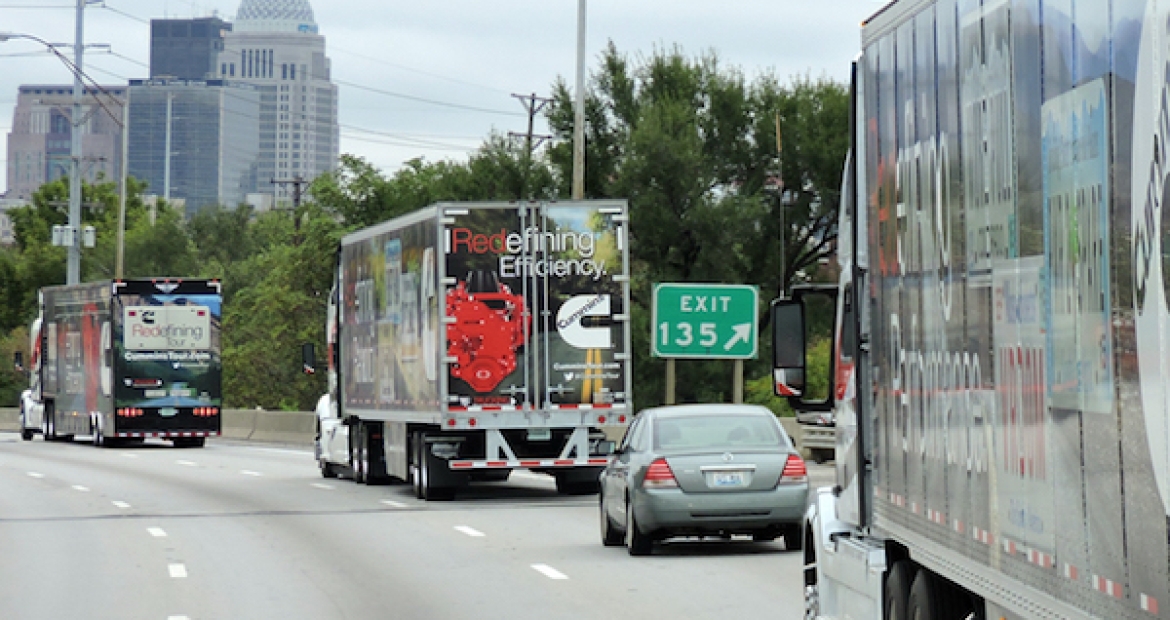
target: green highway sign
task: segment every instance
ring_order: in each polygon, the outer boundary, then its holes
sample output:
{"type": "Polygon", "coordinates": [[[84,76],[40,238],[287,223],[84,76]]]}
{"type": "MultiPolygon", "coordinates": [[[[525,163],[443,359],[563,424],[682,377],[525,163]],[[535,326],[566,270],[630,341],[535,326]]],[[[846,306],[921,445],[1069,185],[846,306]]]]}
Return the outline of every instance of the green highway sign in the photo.
{"type": "Polygon", "coordinates": [[[739,359],[757,357],[758,287],[746,285],[662,283],[655,285],[652,303],[652,354],[657,357],[676,358],[739,359]]]}

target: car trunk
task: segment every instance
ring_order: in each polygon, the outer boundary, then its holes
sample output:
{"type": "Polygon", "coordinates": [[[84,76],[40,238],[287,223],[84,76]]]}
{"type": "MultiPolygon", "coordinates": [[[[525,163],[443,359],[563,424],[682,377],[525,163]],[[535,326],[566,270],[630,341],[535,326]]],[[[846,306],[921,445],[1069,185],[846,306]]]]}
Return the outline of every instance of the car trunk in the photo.
{"type": "Polygon", "coordinates": [[[689,493],[714,493],[770,490],[776,487],[790,453],[781,451],[730,451],[714,454],[692,455],[683,454],[665,457],[682,491],[689,493]]]}

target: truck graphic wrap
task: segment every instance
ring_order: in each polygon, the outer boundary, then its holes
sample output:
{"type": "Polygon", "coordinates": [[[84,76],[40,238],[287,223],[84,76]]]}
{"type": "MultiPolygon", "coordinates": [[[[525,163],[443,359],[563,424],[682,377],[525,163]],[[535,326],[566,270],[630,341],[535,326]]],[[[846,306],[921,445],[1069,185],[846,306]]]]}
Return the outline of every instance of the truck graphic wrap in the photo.
{"type": "Polygon", "coordinates": [[[553,204],[476,210],[454,216],[445,228],[446,271],[448,276],[448,354],[458,360],[450,366],[449,400],[452,405],[560,406],[626,404],[622,356],[625,344],[614,317],[625,312],[619,281],[623,274],[615,217],[596,205],[553,204]]]}

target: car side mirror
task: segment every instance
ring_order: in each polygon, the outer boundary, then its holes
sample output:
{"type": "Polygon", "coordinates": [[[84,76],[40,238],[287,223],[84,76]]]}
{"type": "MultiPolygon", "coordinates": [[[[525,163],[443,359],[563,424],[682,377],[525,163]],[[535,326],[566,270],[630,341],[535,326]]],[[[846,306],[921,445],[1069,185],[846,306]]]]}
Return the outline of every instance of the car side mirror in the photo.
{"type": "Polygon", "coordinates": [[[16,351],[14,354],[14,367],[17,372],[24,372],[23,356],[21,351],[16,351]]]}
{"type": "Polygon", "coordinates": [[[593,451],[595,455],[606,456],[610,456],[616,453],[617,450],[615,441],[609,440],[599,440],[594,444],[593,451]]]}

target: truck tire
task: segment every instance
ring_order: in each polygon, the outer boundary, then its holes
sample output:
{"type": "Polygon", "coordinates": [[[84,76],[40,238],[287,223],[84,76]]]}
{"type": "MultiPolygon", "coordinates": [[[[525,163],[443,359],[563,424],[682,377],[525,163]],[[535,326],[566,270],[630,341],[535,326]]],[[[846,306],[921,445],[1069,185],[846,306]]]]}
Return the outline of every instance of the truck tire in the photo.
{"type": "Polygon", "coordinates": [[[422,470],[421,465],[423,458],[423,434],[420,432],[414,432],[411,438],[411,462],[409,467],[412,486],[416,498],[421,499],[425,499],[422,478],[422,470]]]}
{"type": "Polygon", "coordinates": [[[937,580],[929,570],[918,570],[909,593],[907,605],[907,617],[917,620],[940,620],[942,616],[940,604],[941,598],[937,580]]]}
{"type": "Polygon", "coordinates": [[[26,427],[26,412],[22,404],[20,411],[19,421],[21,430],[20,434],[23,441],[31,441],[35,434],[34,430],[26,427]]]}
{"type": "Polygon", "coordinates": [[[54,441],[57,439],[55,425],[55,413],[52,406],[46,405],[43,415],[42,426],[42,436],[45,441],[54,441]]]}
{"type": "Polygon", "coordinates": [[[363,435],[365,440],[363,452],[363,461],[362,468],[365,475],[365,481],[367,485],[376,485],[385,484],[390,480],[386,470],[383,428],[382,423],[366,423],[363,435]]]}
{"type": "Polygon", "coordinates": [[[364,455],[366,442],[365,433],[365,424],[358,422],[351,427],[350,438],[350,461],[352,473],[352,477],[355,483],[362,484],[365,482],[365,472],[364,468],[366,456],[364,455]]]}
{"type": "Polygon", "coordinates": [[[798,524],[793,524],[784,527],[783,533],[785,549],[789,551],[799,551],[803,549],[802,527],[798,524]]]}
{"type": "Polygon", "coordinates": [[[883,597],[884,620],[909,620],[908,609],[908,603],[911,579],[911,568],[908,562],[904,560],[896,561],[887,577],[883,597]]]}

